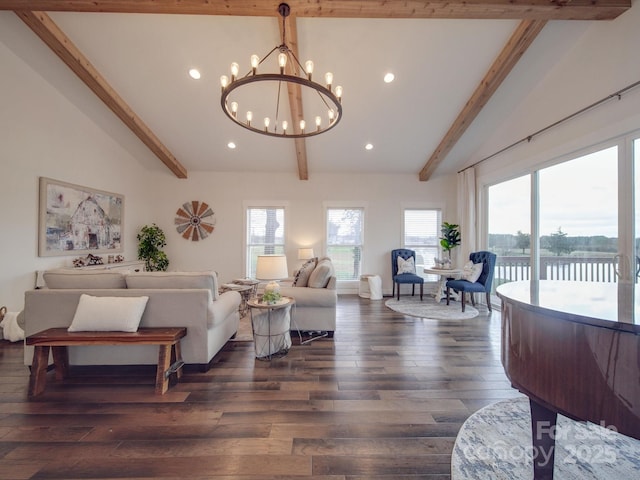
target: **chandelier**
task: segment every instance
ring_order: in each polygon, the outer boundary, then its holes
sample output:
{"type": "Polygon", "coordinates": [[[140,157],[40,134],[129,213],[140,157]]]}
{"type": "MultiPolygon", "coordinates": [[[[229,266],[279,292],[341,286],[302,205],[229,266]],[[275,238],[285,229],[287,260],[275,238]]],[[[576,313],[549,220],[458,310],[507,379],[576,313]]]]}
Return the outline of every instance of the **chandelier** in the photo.
{"type": "Polygon", "coordinates": [[[221,106],[226,115],[235,123],[253,132],[275,137],[298,138],[314,136],[328,131],[340,121],[342,114],[342,86],[333,87],[333,73],[325,73],[325,85],[312,80],[314,64],[311,60],[305,62],[304,68],[286,42],[285,18],[290,14],[289,4],[281,3],[278,8],[278,12],[282,18],[282,43],[274,48],[261,60],[256,54],[250,57],[251,69],[244,77],[238,77],[239,65],[235,62],[231,64],[231,76],[221,75],[221,106]],[[304,103],[313,112],[306,122],[301,108],[297,118],[292,118],[285,108],[281,106],[284,97],[292,95],[290,89],[300,88],[300,97],[305,99],[304,103]],[[259,72],[269,58],[277,50],[277,67],[273,73],[259,72]]]}

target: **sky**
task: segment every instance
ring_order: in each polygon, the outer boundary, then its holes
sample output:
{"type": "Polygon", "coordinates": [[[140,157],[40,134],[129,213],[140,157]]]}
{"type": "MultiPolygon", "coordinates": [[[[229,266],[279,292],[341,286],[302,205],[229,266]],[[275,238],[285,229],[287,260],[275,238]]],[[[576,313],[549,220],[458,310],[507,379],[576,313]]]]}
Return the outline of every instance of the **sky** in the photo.
{"type": "MultiPolygon", "coordinates": [[[[540,234],[547,235],[557,232],[559,228],[569,236],[592,236],[599,235],[618,238],[618,187],[617,148],[615,146],[540,170],[539,176],[540,186],[540,234]]],[[[530,174],[489,188],[489,232],[494,234],[503,233],[515,234],[519,231],[530,234],[530,174]]]]}

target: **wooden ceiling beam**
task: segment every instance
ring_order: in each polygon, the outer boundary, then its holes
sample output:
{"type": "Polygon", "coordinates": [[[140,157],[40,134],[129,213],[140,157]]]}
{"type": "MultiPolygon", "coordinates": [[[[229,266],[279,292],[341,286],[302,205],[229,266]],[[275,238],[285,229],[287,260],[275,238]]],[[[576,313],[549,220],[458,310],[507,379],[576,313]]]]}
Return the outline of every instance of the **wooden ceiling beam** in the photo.
{"type": "MultiPolygon", "coordinates": [[[[300,120],[304,119],[302,97],[302,88],[300,84],[295,84],[291,82],[287,82],[288,97],[292,122],[298,124],[300,120]]],[[[296,138],[294,143],[298,167],[298,175],[300,180],[308,180],[308,168],[306,148],[306,140],[303,138],[296,138]]],[[[286,31],[286,38],[287,44],[297,59],[299,56],[297,26],[294,15],[288,15],[284,21],[284,27],[286,31]]],[[[286,67],[287,74],[299,76],[300,72],[299,66],[293,62],[288,62],[286,67]]],[[[280,35],[281,39],[284,35],[282,22],[279,22],[280,35]]],[[[294,130],[294,125],[291,125],[291,129],[294,130]]]]}
{"type": "MultiPolygon", "coordinates": [[[[333,18],[451,18],[474,19],[526,19],[549,20],[603,20],[615,18],[631,7],[631,0],[521,0],[517,2],[510,0],[334,0],[330,1],[288,0],[292,12],[299,16],[333,18]]],[[[0,10],[13,10],[65,11],[84,12],[187,14],[253,16],[273,16],[281,2],[277,0],[222,0],[218,1],[204,0],[70,0],[66,1],[52,0],[0,0],[0,10]]]]}
{"type": "Polygon", "coordinates": [[[419,173],[419,181],[427,181],[438,166],[462,136],[516,64],[544,27],[547,21],[535,20],[524,20],[518,26],[464,107],[457,117],[440,143],[419,173]]]}
{"type": "Polygon", "coordinates": [[[143,121],[109,84],[91,63],[46,13],[35,11],[17,11],[16,13],[38,37],[58,55],[62,60],[117,116],[178,178],[187,178],[187,170],[162,143],[143,121]]]}
{"type": "Polygon", "coordinates": [[[295,138],[294,141],[295,148],[298,167],[298,175],[300,180],[308,180],[309,178],[307,162],[306,143],[305,138],[295,138]]]}
{"type": "MultiPolygon", "coordinates": [[[[523,0],[516,3],[511,0],[438,0],[433,1],[403,0],[314,0],[286,0],[295,16],[334,18],[457,18],[480,19],[524,19],[419,174],[420,181],[426,181],[450,151],[532,42],[548,20],[611,20],[631,8],[631,0],[523,0]]],[[[187,178],[186,170],[110,86],[99,73],[46,14],[30,10],[75,12],[150,13],[252,16],[275,16],[280,0],[224,0],[213,2],[209,0],[39,0],[32,1],[16,0],[0,0],[0,10],[14,10],[30,27],[179,178],[187,178]]],[[[301,90],[300,85],[287,85],[292,122],[303,118],[301,90]]],[[[299,178],[303,180],[309,179],[305,139],[295,139],[295,146],[299,178]]],[[[297,39],[295,17],[287,17],[288,39],[297,56],[297,39]]]]}

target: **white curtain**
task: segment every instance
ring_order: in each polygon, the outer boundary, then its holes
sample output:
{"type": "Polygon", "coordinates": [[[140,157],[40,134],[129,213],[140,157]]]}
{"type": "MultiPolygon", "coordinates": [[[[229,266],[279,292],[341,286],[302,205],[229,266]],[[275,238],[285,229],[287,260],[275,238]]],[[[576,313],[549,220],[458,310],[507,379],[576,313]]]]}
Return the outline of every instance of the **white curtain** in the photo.
{"type": "Polygon", "coordinates": [[[458,210],[458,217],[460,225],[461,239],[460,253],[462,257],[458,259],[459,263],[463,265],[469,257],[470,253],[476,251],[476,193],[475,168],[468,168],[459,173],[457,178],[458,210]]]}

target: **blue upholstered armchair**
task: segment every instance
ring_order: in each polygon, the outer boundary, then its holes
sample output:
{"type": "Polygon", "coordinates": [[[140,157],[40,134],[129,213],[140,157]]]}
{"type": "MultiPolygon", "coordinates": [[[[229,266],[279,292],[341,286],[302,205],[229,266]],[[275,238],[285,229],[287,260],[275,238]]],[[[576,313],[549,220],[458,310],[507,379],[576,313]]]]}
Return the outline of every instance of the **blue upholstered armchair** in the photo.
{"type": "Polygon", "coordinates": [[[391,252],[393,287],[392,297],[395,293],[397,283],[397,299],[400,300],[400,284],[412,284],[412,295],[415,295],[415,285],[420,284],[420,299],[422,302],[423,296],[423,291],[424,279],[415,273],[416,256],[415,251],[407,249],[396,249],[391,252]],[[408,260],[412,257],[414,266],[413,273],[398,273],[398,256],[404,260],[408,260]]]}
{"type": "Polygon", "coordinates": [[[479,252],[474,252],[469,255],[469,259],[475,264],[483,263],[482,271],[477,281],[472,283],[466,280],[449,280],[446,284],[446,293],[447,305],[449,305],[450,295],[450,288],[461,293],[462,312],[465,312],[465,293],[470,293],[472,303],[475,307],[474,293],[482,292],[486,294],[486,300],[488,309],[491,313],[491,306],[490,295],[496,260],[497,256],[490,252],[484,250],[479,252]]]}

